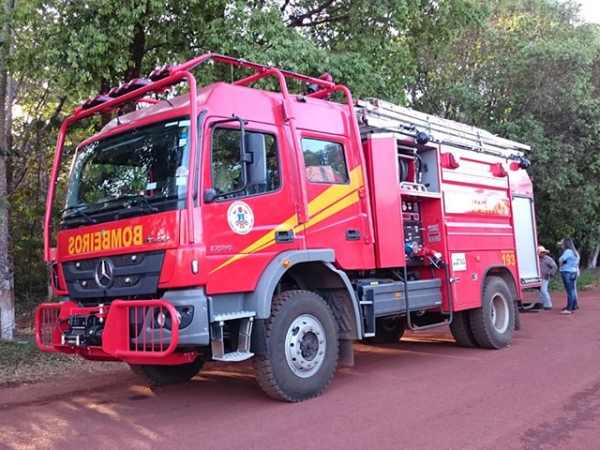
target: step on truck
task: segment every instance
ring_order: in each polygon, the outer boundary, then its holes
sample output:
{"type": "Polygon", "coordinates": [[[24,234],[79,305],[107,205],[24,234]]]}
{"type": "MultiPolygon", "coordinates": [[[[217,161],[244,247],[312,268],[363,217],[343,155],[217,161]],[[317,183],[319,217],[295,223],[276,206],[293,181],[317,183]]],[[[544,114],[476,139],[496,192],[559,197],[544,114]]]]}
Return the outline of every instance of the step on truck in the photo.
{"type": "Polygon", "coordinates": [[[180,65],[154,70],[147,79],[134,79],[88,100],[62,123],[52,171],[44,223],[45,257],[49,264],[53,289],[60,302],[40,305],[36,313],[36,339],[41,350],[75,354],[92,361],[122,361],[156,386],[191,380],[207,361],[237,362],[251,358],[258,383],[269,396],[286,401],[301,401],[320,395],[328,386],[338,364],[353,365],[353,341],[388,343],[400,340],[404,332],[448,325],[459,346],[499,349],[513,341],[523,289],[539,285],[539,278],[532,184],[527,173],[526,145],[500,138],[483,130],[374,99],[354,101],[350,91],[327,76],[311,77],[210,52],[180,65]],[[199,87],[192,72],[224,63],[244,72],[240,79],[199,87]],[[77,125],[93,117],[102,117],[104,125],[95,135],[73,142],[87,128],[77,125]],[[265,79],[277,88],[264,91],[265,79]]]}

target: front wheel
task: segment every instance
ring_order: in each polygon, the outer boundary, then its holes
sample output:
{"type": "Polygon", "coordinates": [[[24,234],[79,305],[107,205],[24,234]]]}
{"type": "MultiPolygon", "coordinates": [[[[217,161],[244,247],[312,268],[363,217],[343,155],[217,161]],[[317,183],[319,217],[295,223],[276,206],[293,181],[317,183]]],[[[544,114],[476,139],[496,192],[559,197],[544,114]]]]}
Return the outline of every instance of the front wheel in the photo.
{"type": "Polygon", "coordinates": [[[515,329],[516,315],[514,303],[512,299],[511,293],[506,283],[501,277],[491,276],[486,280],[483,292],[482,301],[482,307],[469,311],[469,320],[475,340],[480,347],[494,349],[504,348],[512,342],[515,329]]]}
{"type": "Polygon", "coordinates": [[[129,364],[133,373],[149,382],[153,386],[164,386],[182,383],[191,379],[199,372],[205,362],[203,358],[197,357],[194,361],[184,364],[171,366],[169,365],[143,365],[129,364]]]}
{"type": "Polygon", "coordinates": [[[282,401],[298,402],[318,396],[326,389],[332,378],[337,364],[339,344],[337,337],[337,326],[331,310],[325,301],[315,293],[299,290],[295,290],[282,293],[273,297],[271,315],[265,324],[268,349],[268,355],[254,357],[253,362],[256,378],[260,386],[269,396],[282,401]]]}

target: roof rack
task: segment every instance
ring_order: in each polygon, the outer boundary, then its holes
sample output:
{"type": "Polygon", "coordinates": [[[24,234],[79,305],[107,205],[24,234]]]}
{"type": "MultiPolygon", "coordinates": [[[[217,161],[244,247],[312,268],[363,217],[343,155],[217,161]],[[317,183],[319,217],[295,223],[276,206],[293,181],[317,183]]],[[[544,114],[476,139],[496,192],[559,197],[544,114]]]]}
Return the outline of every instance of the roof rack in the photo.
{"type": "Polygon", "coordinates": [[[406,108],[378,99],[369,98],[356,101],[356,113],[362,138],[375,132],[390,131],[415,138],[420,133],[426,133],[429,137],[429,141],[468,150],[495,155],[510,159],[522,159],[524,151],[530,150],[530,146],[493,135],[488,131],[471,126],[406,108]]]}

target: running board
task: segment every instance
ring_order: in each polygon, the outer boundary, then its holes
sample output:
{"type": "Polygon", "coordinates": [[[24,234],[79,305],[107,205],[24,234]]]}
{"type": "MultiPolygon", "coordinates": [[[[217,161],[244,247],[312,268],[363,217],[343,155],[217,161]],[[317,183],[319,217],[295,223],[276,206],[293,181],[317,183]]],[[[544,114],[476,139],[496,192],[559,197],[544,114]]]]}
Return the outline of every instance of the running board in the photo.
{"type": "Polygon", "coordinates": [[[215,315],[215,322],[211,323],[211,338],[212,360],[228,362],[239,362],[250,358],[255,355],[250,351],[252,327],[254,319],[255,313],[251,312],[242,311],[240,312],[215,315]],[[235,351],[226,353],[224,342],[224,330],[225,322],[231,320],[239,320],[238,345],[235,351]]]}
{"type": "Polygon", "coordinates": [[[236,351],[234,352],[225,353],[222,357],[218,358],[213,355],[213,360],[225,362],[240,362],[250,358],[255,355],[250,352],[244,352],[236,351]]]}
{"type": "Polygon", "coordinates": [[[430,324],[420,326],[415,324],[407,314],[408,319],[407,324],[411,331],[420,331],[438,327],[450,325],[452,320],[452,316],[448,314],[448,319],[445,319],[439,322],[435,322],[430,324]]]}

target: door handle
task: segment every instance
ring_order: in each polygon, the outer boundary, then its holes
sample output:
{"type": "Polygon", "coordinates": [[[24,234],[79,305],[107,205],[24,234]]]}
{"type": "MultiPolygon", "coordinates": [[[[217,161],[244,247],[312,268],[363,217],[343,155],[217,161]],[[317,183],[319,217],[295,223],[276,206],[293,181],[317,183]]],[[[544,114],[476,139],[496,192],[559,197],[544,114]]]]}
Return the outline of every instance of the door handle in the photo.
{"type": "Polygon", "coordinates": [[[290,243],[294,241],[295,239],[295,235],[293,229],[289,229],[291,230],[281,231],[275,231],[275,239],[276,243],[290,243]]]}
{"type": "Polygon", "coordinates": [[[360,240],[360,230],[354,229],[350,229],[345,231],[347,241],[355,241],[360,240]]]}

